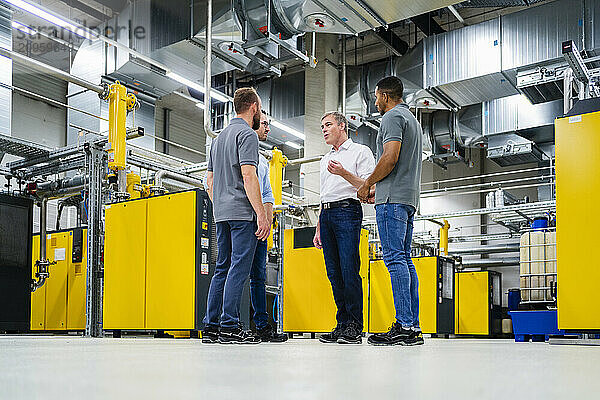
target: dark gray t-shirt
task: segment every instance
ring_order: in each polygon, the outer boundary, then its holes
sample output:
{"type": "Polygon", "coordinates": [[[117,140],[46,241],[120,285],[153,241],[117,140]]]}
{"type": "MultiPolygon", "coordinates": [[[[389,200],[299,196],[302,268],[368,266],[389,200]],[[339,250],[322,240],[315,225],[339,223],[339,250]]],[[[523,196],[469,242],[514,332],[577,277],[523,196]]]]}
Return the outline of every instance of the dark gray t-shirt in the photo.
{"type": "Polygon", "coordinates": [[[392,203],[399,203],[413,206],[417,210],[419,206],[422,156],[422,127],[411,112],[406,104],[401,103],[385,113],[382,118],[377,138],[377,160],[383,153],[383,145],[390,141],[401,141],[400,153],[396,164],[388,176],[376,184],[376,193],[375,204],[392,203]]]}
{"type": "Polygon", "coordinates": [[[213,209],[216,222],[235,220],[251,221],[257,218],[246,193],[241,172],[241,165],[253,165],[258,168],[259,158],[259,151],[258,136],[242,118],[233,118],[231,122],[218,136],[212,143],[208,164],[208,171],[213,171],[213,209]]]}

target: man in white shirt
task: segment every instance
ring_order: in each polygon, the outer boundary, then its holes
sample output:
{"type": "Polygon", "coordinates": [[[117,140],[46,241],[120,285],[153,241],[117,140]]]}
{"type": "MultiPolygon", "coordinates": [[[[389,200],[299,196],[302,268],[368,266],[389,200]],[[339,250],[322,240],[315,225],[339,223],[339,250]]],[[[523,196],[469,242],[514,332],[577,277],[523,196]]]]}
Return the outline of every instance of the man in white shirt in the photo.
{"type": "Polygon", "coordinates": [[[320,192],[321,210],[313,242],[316,247],[323,250],[327,273],[332,289],[337,309],[336,319],[337,325],[332,332],[322,335],[320,341],[326,343],[343,343],[358,344],[362,343],[363,318],[363,303],[362,282],[359,274],[360,266],[359,246],[362,217],[362,208],[357,196],[357,190],[374,169],[375,161],[373,154],[367,146],[355,143],[348,137],[348,125],[345,116],[338,112],[328,112],[321,118],[321,128],[326,142],[333,149],[322,158],[320,166],[320,192]]]}

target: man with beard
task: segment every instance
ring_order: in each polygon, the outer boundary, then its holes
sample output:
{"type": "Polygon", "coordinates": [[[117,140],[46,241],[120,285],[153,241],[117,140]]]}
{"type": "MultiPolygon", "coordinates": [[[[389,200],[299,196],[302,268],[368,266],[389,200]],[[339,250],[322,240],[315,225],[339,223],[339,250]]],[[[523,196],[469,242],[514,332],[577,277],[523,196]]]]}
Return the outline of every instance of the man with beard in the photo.
{"type": "Polygon", "coordinates": [[[377,108],[382,116],[377,139],[377,164],[373,172],[358,190],[358,198],[364,201],[372,200],[372,186],[376,184],[374,197],[378,230],[382,246],[384,263],[389,270],[396,315],[394,323],[388,332],[369,336],[368,343],[374,345],[419,345],[424,343],[419,323],[419,304],[418,277],[411,256],[411,247],[414,216],[419,207],[420,193],[422,141],[422,127],[403,101],[403,83],[398,77],[385,77],[378,82],[375,91],[377,108]]]}
{"type": "Polygon", "coordinates": [[[243,330],[239,318],[240,303],[244,284],[249,275],[258,240],[266,239],[270,230],[270,224],[262,202],[257,170],[259,163],[258,138],[253,129],[259,129],[261,114],[261,101],[254,88],[239,88],[234,95],[234,108],[237,115],[212,143],[208,163],[207,181],[208,193],[213,203],[213,211],[216,224],[218,255],[215,272],[210,285],[207,301],[207,310],[204,320],[203,343],[260,343],[260,339],[243,330]]]}
{"type": "MultiPolygon", "coordinates": [[[[265,286],[266,276],[267,244],[267,240],[259,240],[257,244],[256,250],[250,273],[250,286],[251,302],[254,312],[253,319],[256,326],[256,333],[262,342],[274,342],[279,343],[284,342],[288,339],[287,335],[277,333],[275,329],[268,323],[268,316],[266,302],[266,290],[265,286]]],[[[263,155],[259,154],[258,176],[261,190],[262,200],[268,220],[272,222],[273,216],[273,209],[274,199],[270,182],[269,163],[263,155]]],[[[266,114],[263,110],[261,117],[260,126],[256,131],[259,141],[266,141],[270,130],[269,122],[266,114]]]]}

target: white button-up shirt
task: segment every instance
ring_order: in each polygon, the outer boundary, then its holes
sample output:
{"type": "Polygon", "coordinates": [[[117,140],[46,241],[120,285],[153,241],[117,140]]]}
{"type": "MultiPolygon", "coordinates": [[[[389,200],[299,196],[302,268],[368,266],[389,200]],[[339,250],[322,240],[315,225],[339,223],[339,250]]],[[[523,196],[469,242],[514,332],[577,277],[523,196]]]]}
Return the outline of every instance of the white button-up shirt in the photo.
{"type": "Polygon", "coordinates": [[[327,167],[330,160],[338,161],[347,171],[365,180],[373,171],[375,167],[375,161],[374,156],[370,148],[362,144],[354,143],[351,139],[347,139],[337,150],[333,149],[325,155],[320,162],[320,199],[321,203],[330,202],[346,199],[357,199],[357,189],[341,176],[329,173],[327,167]]]}

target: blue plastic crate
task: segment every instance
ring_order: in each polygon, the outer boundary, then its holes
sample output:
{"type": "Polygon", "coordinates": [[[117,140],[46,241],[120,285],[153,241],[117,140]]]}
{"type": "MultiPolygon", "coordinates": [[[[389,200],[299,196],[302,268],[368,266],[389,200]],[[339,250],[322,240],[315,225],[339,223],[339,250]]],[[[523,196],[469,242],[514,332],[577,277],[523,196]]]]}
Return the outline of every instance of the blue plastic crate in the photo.
{"type": "Polygon", "coordinates": [[[528,342],[530,338],[534,341],[547,341],[550,335],[565,335],[564,331],[558,329],[557,318],[557,310],[543,310],[541,311],[508,311],[512,319],[513,330],[515,337],[515,341],[520,342],[528,342]]]}

